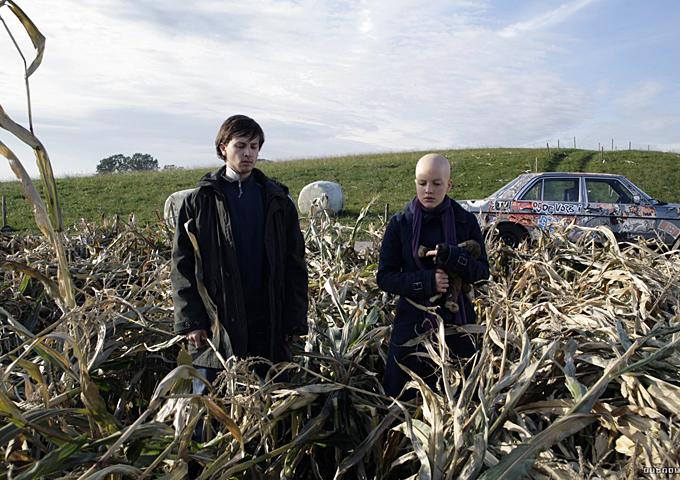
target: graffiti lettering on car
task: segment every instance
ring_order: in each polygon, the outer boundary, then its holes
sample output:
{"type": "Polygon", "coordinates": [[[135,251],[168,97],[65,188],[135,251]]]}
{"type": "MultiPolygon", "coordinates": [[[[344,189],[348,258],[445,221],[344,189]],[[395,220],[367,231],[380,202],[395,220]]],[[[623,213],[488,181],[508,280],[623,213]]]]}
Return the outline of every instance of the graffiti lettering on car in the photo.
{"type": "Polygon", "coordinates": [[[536,213],[544,215],[563,214],[575,214],[580,213],[582,209],[582,205],[577,203],[568,203],[546,202],[532,202],[532,210],[536,213]]]}
{"type": "Polygon", "coordinates": [[[505,211],[510,209],[511,204],[510,200],[496,200],[493,204],[493,206],[494,210],[499,211],[505,211]]]}

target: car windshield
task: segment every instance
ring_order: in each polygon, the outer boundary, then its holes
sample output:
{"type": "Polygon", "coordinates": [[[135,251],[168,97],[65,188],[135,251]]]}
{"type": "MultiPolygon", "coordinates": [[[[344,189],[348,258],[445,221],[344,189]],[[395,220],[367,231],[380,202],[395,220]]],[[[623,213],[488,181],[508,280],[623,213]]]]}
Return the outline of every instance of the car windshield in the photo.
{"type": "Polygon", "coordinates": [[[520,175],[490,195],[489,194],[489,198],[513,198],[515,194],[526,181],[526,175],[520,175]]]}

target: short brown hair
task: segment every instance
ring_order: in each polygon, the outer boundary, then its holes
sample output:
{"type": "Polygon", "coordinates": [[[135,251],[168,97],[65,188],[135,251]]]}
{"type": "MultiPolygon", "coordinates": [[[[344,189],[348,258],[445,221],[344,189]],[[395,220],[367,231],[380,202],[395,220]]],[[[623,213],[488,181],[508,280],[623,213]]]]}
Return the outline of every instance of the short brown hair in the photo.
{"type": "Polygon", "coordinates": [[[220,144],[228,144],[233,137],[243,136],[252,139],[259,137],[259,147],[261,148],[265,139],[263,131],[259,124],[251,118],[244,115],[233,115],[225,120],[218,131],[215,142],[216,151],[219,158],[226,160],[220,149],[220,144]]]}

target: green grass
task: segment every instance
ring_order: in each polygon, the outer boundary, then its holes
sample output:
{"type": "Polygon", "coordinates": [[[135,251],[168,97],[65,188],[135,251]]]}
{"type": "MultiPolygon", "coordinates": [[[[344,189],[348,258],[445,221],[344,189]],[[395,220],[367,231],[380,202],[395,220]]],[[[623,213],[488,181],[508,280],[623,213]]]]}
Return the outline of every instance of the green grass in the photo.
{"type": "MultiPolygon", "coordinates": [[[[680,203],[680,154],[642,151],[622,151],[599,153],[595,151],[568,149],[559,150],[531,149],[482,149],[448,150],[441,152],[451,160],[454,185],[452,195],[459,199],[481,198],[491,193],[520,173],[528,171],[577,171],[607,172],[624,174],[651,196],[669,202],[680,203]]],[[[258,165],[264,172],[288,185],[295,199],[304,185],[316,180],[328,180],[340,183],[345,191],[346,209],[340,220],[348,224],[375,194],[380,196],[374,209],[375,215],[381,214],[386,203],[392,213],[400,209],[414,194],[413,173],[416,161],[425,152],[404,152],[265,163],[258,165]]],[[[56,179],[66,226],[71,225],[83,218],[91,222],[117,214],[126,220],[133,212],[140,223],[156,222],[162,214],[164,202],[169,194],[180,189],[191,188],[204,173],[219,167],[217,161],[213,168],[104,175],[56,179]]],[[[0,193],[6,195],[8,204],[8,224],[17,229],[35,229],[30,208],[21,196],[17,182],[1,182],[0,193]]]]}

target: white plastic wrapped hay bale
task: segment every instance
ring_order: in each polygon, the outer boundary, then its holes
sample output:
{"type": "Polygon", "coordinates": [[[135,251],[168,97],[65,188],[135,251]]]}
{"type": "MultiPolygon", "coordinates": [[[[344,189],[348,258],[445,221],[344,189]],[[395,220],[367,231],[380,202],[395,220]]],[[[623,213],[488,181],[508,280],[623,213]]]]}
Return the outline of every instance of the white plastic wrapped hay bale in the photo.
{"type": "Polygon", "coordinates": [[[176,225],[176,218],[183,201],[186,196],[194,190],[193,188],[175,192],[169,195],[165,202],[164,209],[164,221],[169,228],[174,229],[176,225]]]}
{"type": "Polygon", "coordinates": [[[303,187],[298,197],[298,207],[301,213],[307,215],[317,209],[325,209],[330,213],[337,214],[343,210],[344,206],[344,195],[341,186],[336,183],[328,181],[316,181],[303,187]]]}

